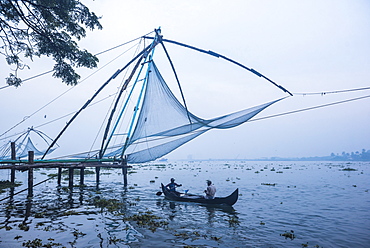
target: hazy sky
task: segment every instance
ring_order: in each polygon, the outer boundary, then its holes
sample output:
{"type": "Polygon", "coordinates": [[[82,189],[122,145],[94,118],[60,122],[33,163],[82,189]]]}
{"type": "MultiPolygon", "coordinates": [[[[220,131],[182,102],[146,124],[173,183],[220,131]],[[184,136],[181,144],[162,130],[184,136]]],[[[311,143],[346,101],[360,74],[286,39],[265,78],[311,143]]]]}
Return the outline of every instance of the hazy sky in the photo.
{"type": "MultiPolygon", "coordinates": [[[[323,92],[370,87],[370,0],[294,1],[241,0],[237,1],[200,0],[176,1],[171,0],[157,1],[142,0],[90,1],[85,0],[84,3],[100,16],[103,30],[91,32],[79,45],[95,54],[140,36],[161,27],[164,38],[175,40],[207,50],[218,52],[262,73],[293,93],[323,92]]],[[[264,120],[254,121],[229,130],[212,130],[169,154],[167,158],[185,158],[190,155],[194,158],[255,158],[276,156],[285,157],[322,156],[336,153],[366,150],[370,149],[370,98],[361,100],[264,120]]],[[[202,118],[212,118],[277,99],[286,95],[268,82],[225,61],[168,44],[168,48],[180,78],[189,109],[193,113],[202,118]]],[[[25,82],[19,89],[9,88],[0,90],[1,117],[0,128],[1,134],[70,88],[51,76],[47,75],[25,82]]],[[[108,66],[23,122],[9,133],[19,132],[27,127],[43,125],[39,129],[54,138],[69,119],[47,125],[43,124],[80,108],[99,86],[128,61],[119,59],[108,66]]],[[[62,146],[59,153],[71,153],[89,149],[97,133],[89,129],[107,114],[98,108],[83,115],[65,134],[58,143],[62,146]]],[[[297,94],[273,105],[255,118],[262,117],[368,95],[370,90],[346,93],[306,96],[297,94]]],[[[52,69],[52,62],[47,59],[35,59],[30,70],[21,72],[20,77],[27,78],[52,69]]],[[[99,56],[101,67],[129,47],[125,46],[99,56]]],[[[10,71],[2,59],[0,63],[0,78],[5,78],[10,71]]],[[[78,69],[83,78],[93,72],[87,69],[78,69]]]]}

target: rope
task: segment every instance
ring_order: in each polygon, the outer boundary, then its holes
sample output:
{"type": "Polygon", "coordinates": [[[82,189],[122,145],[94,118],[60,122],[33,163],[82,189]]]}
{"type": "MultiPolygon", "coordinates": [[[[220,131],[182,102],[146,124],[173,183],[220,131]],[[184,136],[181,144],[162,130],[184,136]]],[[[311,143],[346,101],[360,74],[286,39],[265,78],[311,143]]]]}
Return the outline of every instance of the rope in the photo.
{"type": "MultiPolygon", "coordinates": [[[[262,120],[276,117],[295,113],[316,109],[325,107],[344,103],[359,100],[365,99],[370,97],[370,95],[369,95],[361,97],[353,98],[341,101],[330,103],[316,106],[297,110],[287,112],[279,114],[272,115],[254,119],[247,121],[249,122],[262,120]]],[[[154,138],[150,140],[151,142],[156,141],[165,140],[163,139],[167,139],[170,137],[157,137],[159,138],[154,138]]],[[[71,154],[73,155],[68,155],[56,158],[55,159],[63,158],[75,155],[80,155],[88,153],[86,152],[80,152],[82,153],[71,154]]],[[[203,130],[196,130],[189,133],[189,134],[193,133],[193,134],[201,132],[206,132],[203,130]]],[[[147,143],[147,141],[140,141],[135,144],[138,145],[142,143],[147,143]]],[[[113,147],[110,148],[117,148],[121,145],[117,145],[113,147]]],[[[96,152],[99,150],[94,150],[96,151],[89,151],[92,152],[96,152]]],[[[240,123],[236,123],[238,126],[238,124],[242,124],[242,122],[240,123]]],[[[178,136],[179,135],[175,135],[171,137],[178,136]]],[[[211,129],[213,128],[209,128],[207,131],[211,129]]]]}
{"type": "Polygon", "coordinates": [[[369,90],[370,88],[370,87],[362,87],[364,88],[359,88],[343,90],[331,91],[324,92],[308,93],[294,93],[294,95],[304,95],[302,96],[309,95],[324,95],[338,93],[352,92],[354,91],[369,90]]]}
{"type": "Polygon", "coordinates": [[[296,110],[282,113],[268,116],[254,119],[253,119],[248,122],[255,121],[271,118],[286,115],[301,112],[324,107],[340,104],[349,102],[363,99],[368,98],[370,97],[370,95],[366,95],[368,96],[359,97],[345,100],[331,103],[327,104],[320,105],[312,107],[296,110]]]}
{"type": "MultiPolygon", "coordinates": [[[[7,133],[13,129],[21,124],[29,118],[36,114],[49,105],[67,93],[71,90],[75,88],[77,85],[70,88],[52,100],[40,108],[30,115],[29,116],[25,116],[22,120],[6,131],[0,135],[0,137],[4,136],[7,133]]],[[[85,81],[92,76],[107,66],[133,48],[137,46],[137,44],[135,44],[113,59],[97,70],[92,73],[88,76],[79,82],[79,84],[80,84],[85,81]]]]}
{"type": "MultiPolygon", "coordinates": [[[[131,40],[127,42],[121,44],[109,49],[103,51],[95,54],[94,56],[97,56],[107,52],[118,48],[125,45],[142,38],[148,35],[149,35],[155,31],[151,31],[143,36],[141,36],[137,38],[131,40]]],[[[21,81],[23,82],[39,77],[47,74],[53,72],[53,70],[52,70],[45,72],[31,77],[23,80],[21,81]]],[[[6,85],[2,87],[0,87],[0,90],[13,86],[11,85],[6,85]]]]}

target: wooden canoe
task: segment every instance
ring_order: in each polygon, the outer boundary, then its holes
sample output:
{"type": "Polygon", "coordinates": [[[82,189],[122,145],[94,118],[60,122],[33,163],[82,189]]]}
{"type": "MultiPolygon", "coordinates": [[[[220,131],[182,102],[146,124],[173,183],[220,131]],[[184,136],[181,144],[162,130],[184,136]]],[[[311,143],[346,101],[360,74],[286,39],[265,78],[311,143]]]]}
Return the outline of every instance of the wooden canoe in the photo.
{"type": "Polygon", "coordinates": [[[204,196],[200,195],[186,194],[181,194],[177,192],[171,192],[162,184],[161,183],[162,191],[167,199],[172,200],[186,202],[193,202],[205,204],[226,205],[231,206],[235,204],[237,202],[238,198],[238,189],[236,189],[233,193],[226,197],[216,197],[213,199],[205,199],[204,196]]]}

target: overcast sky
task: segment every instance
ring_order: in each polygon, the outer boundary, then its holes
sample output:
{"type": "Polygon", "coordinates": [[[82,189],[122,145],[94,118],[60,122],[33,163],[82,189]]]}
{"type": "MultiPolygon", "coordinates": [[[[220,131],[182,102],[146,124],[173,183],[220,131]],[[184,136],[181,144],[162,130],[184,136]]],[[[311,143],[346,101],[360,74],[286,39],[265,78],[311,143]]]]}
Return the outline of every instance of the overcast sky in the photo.
{"type": "MultiPolygon", "coordinates": [[[[370,0],[295,1],[241,0],[237,1],[199,0],[176,1],[170,0],[158,1],[129,0],[82,1],[102,19],[103,30],[91,32],[80,43],[80,47],[88,49],[91,53],[97,53],[138,37],[160,27],[165,38],[177,41],[222,54],[258,71],[293,93],[323,92],[370,87],[370,0]]],[[[250,122],[229,130],[212,130],[169,154],[168,158],[186,158],[190,156],[195,159],[222,158],[242,158],[323,156],[331,153],[352,152],[370,149],[370,98],[289,115],[250,122]]],[[[180,78],[189,109],[194,114],[203,118],[212,118],[277,99],[287,95],[268,82],[225,61],[168,44],[168,48],[180,78]]],[[[7,88],[0,91],[1,116],[0,129],[1,134],[21,121],[70,88],[58,80],[48,75],[25,82],[20,88],[7,88]]],[[[43,124],[80,108],[99,86],[128,61],[117,59],[111,67],[107,66],[91,79],[85,81],[13,129],[9,133],[19,132],[27,127],[43,125],[39,129],[54,138],[69,119],[47,125],[43,124]]],[[[345,93],[307,96],[296,94],[270,107],[256,117],[267,116],[368,95],[370,90],[345,93]]],[[[60,153],[88,150],[97,133],[89,132],[89,126],[96,123],[107,114],[103,111],[94,110],[84,115],[68,130],[60,141],[60,153]]],[[[21,72],[21,78],[27,78],[52,69],[52,62],[47,59],[37,59],[30,64],[31,69],[21,72]]],[[[129,47],[125,46],[99,56],[101,67],[129,47]]],[[[10,73],[2,58],[0,78],[4,78],[10,73]]],[[[84,78],[93,72],[87,69],[78,69],[84,78]]]]}

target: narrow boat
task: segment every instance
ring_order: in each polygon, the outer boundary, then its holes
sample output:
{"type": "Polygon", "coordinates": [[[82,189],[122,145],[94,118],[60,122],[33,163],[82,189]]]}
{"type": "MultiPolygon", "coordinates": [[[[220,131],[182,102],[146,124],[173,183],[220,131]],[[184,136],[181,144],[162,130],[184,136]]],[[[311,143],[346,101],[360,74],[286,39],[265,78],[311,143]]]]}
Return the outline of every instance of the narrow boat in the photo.
{"type": "Polygon", "coordinates": [[[171,192],[162,184],[161,183],[162,191],[167,199],[172,200],[186,202],[195,202],[205,204],[226,205],[231,206],[235,204],[237,202],[238,198],[238,189],[236,189],[233,193],[226,197],[216,197],[213,199],[205,199],[204,196],[200,195],[188,194],[177,194],[173,192],[171,192]]]}

